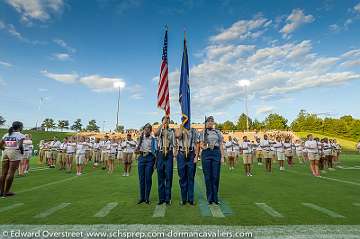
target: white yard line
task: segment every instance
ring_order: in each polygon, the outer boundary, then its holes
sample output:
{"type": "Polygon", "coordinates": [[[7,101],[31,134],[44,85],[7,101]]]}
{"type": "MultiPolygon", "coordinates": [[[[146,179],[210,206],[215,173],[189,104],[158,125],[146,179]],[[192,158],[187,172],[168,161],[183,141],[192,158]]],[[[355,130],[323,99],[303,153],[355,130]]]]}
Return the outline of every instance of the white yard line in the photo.
{"type": "MultiPolygon", "coordinates": [[[[338,179],[322,176],[318,176],[320,177],[316,177],[316,178],[328,180],[340,182],[353,185],[360,186],[360,183],[351,181],[349,181],[338,179]]],[[[315,178],[315,177],[309,174],[306,174],[293,171],[285,171],[288,172],[300,175],[309,176],[315,178]]]]}
{"type": "Polygon", "coordinates": [[[104,217],[108,215],[111,211],[111,210],[115,208],[118,204],[117,202],[112,202],[110,203],[109,203],[105,206],[93,216],[96,217],[104,217]]]}
{"type": "Polygon", "coordinates": [[[346,217],[335,212],[325,208],[319,206],[311,203],[303,203],[301,204],[305,206],[313,209],[328,215],[329,216],[333,218],[344,218],[346,217]]]}
{"type": "Polygon", "coordinates": [[[219,218],[223,218],[225,217],[222,211],[221,212],[221,208],[217,205],[215,205],[211,204],[210,206],[209,204],[209,207],[213,217],[219,218]]]}
{"type": "Polygon", "coordinates": [[[3,207],[0,208],[0,213],[3,212],[16,208],[20,206],[24,205],[24,203],[17,203],[9,206],[3,207]]]}
{"type": "Polygon", "coordinates": [[[159,217],[164,217],[166,213],[166,205],[164,204],[160,205],[156,205],[155,210],[154,208],[153,216],[151,216],[156,218],[159,217]]]}
{"type": "Polygon", "coordinates": [[[62,203],[58,205],[43,212],[34,216],[34,218],[45,218],[54,213],[70,205],[72,203],[62,203]]]}
{"type": "Polygon", "coordinates": [[[359,186],[360,186],[360,183],[355,182],[351,181],[342,180],[338,179],[332,178],[321,176],[317,177],[319,178],[335,181],[345,183],[354,185],[359,186]]]}
{"type": "Polygon", "coordinates": [[[284,216],[271,207],[269,206],[265,203],[255,203],[258,207],[262,209],[268,214],[273,217],[277,218],[281,218],[284,217],[284,216]]]}
{"type": "Polygon", "coordinates": [[[33,191],[41,188],[49,186],[60,183],[72,180],[79,177],[80,176],[72,176],[74,177],[70,177],[62,180],[56,181],[50,183],[44,184],[37,186],[27,189],[22,190],[17,192],[17,194],[22,193],[33,191]]]}
{"type": "Polygon", "coordinates": [[[353,203],[354,206],[359,206],[360,208],[360,203],[353,203]]]}

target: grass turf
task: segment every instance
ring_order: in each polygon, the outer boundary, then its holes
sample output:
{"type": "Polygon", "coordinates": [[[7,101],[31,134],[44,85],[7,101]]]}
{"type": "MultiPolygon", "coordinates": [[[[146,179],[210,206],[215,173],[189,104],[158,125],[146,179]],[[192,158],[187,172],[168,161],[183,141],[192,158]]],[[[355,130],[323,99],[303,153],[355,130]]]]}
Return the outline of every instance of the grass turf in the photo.
{"type": "MultiPolygon", "coordinates": [[[[19,193],[15,196],[0,200],[0,209],[18,203],[24,203],[24,205],[10,210],[1,212],[0,224],[159,224],[256,225],[279,225],[324,224],[343,225],[360,224],[360,207],[352,204],[360,202],[360,169],[338,169],[334,171],[328,171],[324,176],[339,180],[355,182],[355,184],[324,179],[311,176],[307,165],[297,164],[283,172],[279,171],[277,163],[274,164],[274,169],[272,173],[266,173],[263,166],[253,165],[253,177],[244,176],[241,163],[238,163],[235,170],[229,171],[226,165],[222,167],[220,189],[220,196],[224,203],[221,208],[226,217],[216,218],[201,212],[208,210],[208,205],[204,204],[205,192],[202,170],[197,167],[196,184],[196,206],[179,206],[180,193],[176,168],[174,172],[172,195],[173,201],[172,205],[167,207],[164,218],[152,218],[157,200],[157,187],[156,172],[153,176],[153,185],[151,195],[151,204],[136,205],[138,197],[138,180],[136,166],[130,177],[122,177],[121,165],[118,165],[114,174],[110,175],[99,168],[93,170],[89,165],[85,170],[85,174],[79,177],[54,169],[38,170],[35,158],[32,163],[33,171],[27,177],[17,177],[14,182],[13,191],[19,193]],[[333,218],[325,214],[303,206],[302,203],[312,203],[333,211],[344,216],[346,218],[333,218]],[[257,207],[255,203],[265,203],[283,215],[282,219],[273,217],[257,207]],[[98,218],[93,216],[111,201],[119,204],[106,217],[98,218]],[[33,218],[39,214],[62,203],[71,203],[70,205],[44,218],[33,218]]],[[[360,155],[352,154],[343,154],[341,165],[345,167],[360,166],[360,155]]]]}

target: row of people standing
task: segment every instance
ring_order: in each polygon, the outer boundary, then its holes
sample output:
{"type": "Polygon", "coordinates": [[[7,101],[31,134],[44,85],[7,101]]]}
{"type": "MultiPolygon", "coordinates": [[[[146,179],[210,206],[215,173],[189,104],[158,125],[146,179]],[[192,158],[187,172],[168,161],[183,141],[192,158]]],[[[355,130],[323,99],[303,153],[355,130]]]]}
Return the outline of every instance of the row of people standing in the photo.
{"type": "Polygon", "coordinates": [[[103,140],[87,138],[81,136],[65,137],[63,142],[55,138],[52,140],[42,140],[39,145],[39,156],[41,164],[45,161],[50,168],[55,168],[57,161],[60,166],[60,170],[66,170],[67,172],[71,172],[73,163],[75,161],[78,176],[82,175],[84,166],[90,161],[92,161],[94,167],[101,165],[104,170],[107,169],[110,174],[113,173],[116,159],[123,162],[124,168],[124,172],[123,176],[130,176],[133,154],[137,145],[136,141],[132,139],[131,134],[128,134],[126,139],[110,139],[108,135],[105,136],[103,140]]]}
{"type": "Polygon", "coordinates": [[[206,119],[204,131],[200,133],[192,128],[189,130],[182,128],[175,130],[169,128],[170,117],[163,117],[162,123],[153,136],[152,131],[152,125],[146,124],[141,135],[136,152],[139,156],[138,161],[138,169],[140,189],[140,199],[138,203],[150,203],[150,193],[152,185],[152,175],[155,167],[157,172],[159,205],[166,203],[167,205],[171,205],[174,159],[176,160],[181,192],[181,205],[187,204],[194,205],[194,185],[196,170],[196,163],[201,155],[202,169],[206,186],[206,190],[207,200],[209,204],[219,204],[218,191],[219,191],[220,173],[221,162],[224,162],[223,137],[221,132],[214,128],[214,118],[211,116],[206,119]]]}
{"type": "MultiPolygon", "coordinates": [[[[258,165],[262,165],[263,161],[265,161],[266,170],[271,173],[272,169],[272,162],[276,160],[279,162],[280,169],[281,171],[285,170],[285,161],[287,160],[289,166],[293,166],[295,157],[301,164],[309,160],[313,164],[318,160],[318,167],[322,170],[327,166],[328,170],[333,170],[333,164],[338,160],[341,150],[341,146],[337,143],[335,139],[331,139],[323,138],[324,139],[314,138],[310,134],[306,140],[298,139],[293,141],[291,137],[285,137],[284,141],[280,136],[276,136],[275,140],[271,139],[265,134],[262,139],[258,138],[254,141],[250,142],[246,136],[243,137],[243,142],[241,143],[235,138],[229,136],[228,140],[225,144],[225,149],[229,162],[230,170],[234,169],[235,162],[235,158],[241,154],[243,155],[243,162],[246,176],[252,176],[251,171],[251,166],[254,159],[257,159],[258,165]]],[[[314,175],[319,175],[319,173],[314,171],[315,166],[310,166],[314,175]]]]}

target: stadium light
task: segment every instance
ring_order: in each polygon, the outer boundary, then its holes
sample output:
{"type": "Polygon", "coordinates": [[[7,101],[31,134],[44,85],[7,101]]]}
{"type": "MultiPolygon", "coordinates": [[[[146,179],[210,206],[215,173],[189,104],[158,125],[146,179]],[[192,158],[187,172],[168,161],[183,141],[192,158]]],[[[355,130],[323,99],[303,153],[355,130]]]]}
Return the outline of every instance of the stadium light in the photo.
{"type": "Polygon", "coordinates": [[[247,89],[249,85],[250,87],[251,82],[248,80],[242,80],[238,81],[238,83],[239,86],[244,88],[245,94],[245,99],[244,101],[245,105],[246,117],[247,115],[246,121],[247,127],[247,131],[249,131],[249,122],[248,105],[248,96],[247,89]]]}
{"type": "Polygon", "coordinates": [[[117,106],[116,123],[116,126],[115,131],[117,131],[119,123],[119,113],[120,101],[121,89],[125,87],[125,83],[122,81],[117,81],[113,83],[113,87],[116,89],[118,89],[118,93],[117,106]]]}

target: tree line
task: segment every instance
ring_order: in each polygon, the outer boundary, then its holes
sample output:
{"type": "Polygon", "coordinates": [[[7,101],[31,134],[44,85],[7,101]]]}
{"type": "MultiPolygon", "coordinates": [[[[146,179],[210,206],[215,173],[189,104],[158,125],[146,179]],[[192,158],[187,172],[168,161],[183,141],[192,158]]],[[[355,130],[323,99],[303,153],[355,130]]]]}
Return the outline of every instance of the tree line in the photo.
{"type": "Polygon", "coordinates": [[[306,131],[311,132],[315,132],[332,136],[336,136],[356,140],[360,140],[360,119],[356,119],[349,115],[345,115],[338,118],[334,118],[328,117],[322,118],[313,113],[309,113],[301,109],[296,118],[290,123],[288,119],[281,115],[276,113],[271,113],[262,121],[255,119],[253,120],[245,114],[241,114],[236,122],[229,121],[229,120],[222,123],[218,123],[217,127],[222,130],[229,131],[236,130],[245,131],[247,128],[247,119],[249,123],[249,129],[261,131],[268,130],[289,130],[297,132],[306,131]]]}

